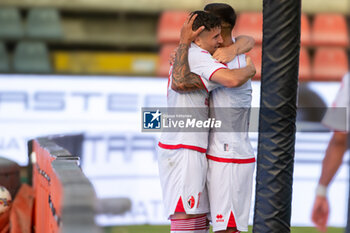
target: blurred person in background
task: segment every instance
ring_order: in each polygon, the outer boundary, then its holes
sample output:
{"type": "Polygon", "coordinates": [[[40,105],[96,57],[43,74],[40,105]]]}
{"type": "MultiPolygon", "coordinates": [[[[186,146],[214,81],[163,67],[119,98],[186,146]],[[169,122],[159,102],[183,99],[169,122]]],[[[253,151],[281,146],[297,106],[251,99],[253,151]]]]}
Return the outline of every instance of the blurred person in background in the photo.
{"type": "Polygon", "coordinates": [[[329,202],[327,196],[327,190],[329,185],[343,161],[343,158],[347,149],[347,140],[349,129],[349,120],[350,98],[349,85],[350,73],[347,73],[343,78],[340,89],[331,108],[328,109],[322,121],[322,123],[334,132],[329,142],[322,164],[322,170],[316,191],[316,194],[312,212],[312,221],[320,232],[327,232],[327,223],[330,211],[329,202]],[[347,108],[347,114],[344,113],[345,108],[347,108]]]}
{"type": "MultiPolygon", "coordinates": [[[[248,223],[252,192],[252,184],[255,165],[255,159],[254,152],[249,139],[248,134],[250,110],[252,95],[251,80],[249,79],[245,82],[232,88],[225,87],[225,83],[221,83],[219,79],[214,74],[210,80],[216,81],[223,85],[210,92],[210,117],[225,122],[230,130],[229,132],[220,132],[216,131],[212,128],[209,135],[209,142],[207,156],[208,162],[207,186],[209,195],[210,211],[214,232],[227,233],[243,231],[248,231],[248,223]]],[[[235,40],[232,36],[232,31],[235,25],[236,17],[234,9],[229,4],[216,3],[205,5],[204,10],[218,16],[221,20],[221,35],[223,39],[221,46],[220,55],[224,54],[226,66],[230,69],[239,69],[246,66],[246,56],[240,53],[249,51],[252,47],[237,52],[231,49],[235,45],[235,40]],[[229,51],[225,55],[225,50],[229,51]]],[[[200,78],[204,74],[187,74],[185,73],[172,83],[173,89],[183,92],[196,90],[200,88],[194,86],[190,88],[191,84],[196,80],[200,78]],[[183,85],[175,85],[179,83],[183,83],[183,85]]],[[[188,70],[188,66],[192,67],[190,54],[180,48],[176,56],[183,58],[183,61],[174,64],[174,69],[188,70]],[[189,64],[186,63],[188,56],[189,64]]],[[[188,33],[182,33],[181,39],[188,33]]],[[[249,66],[249,58],[247,58],[247,65],[249,66]]],[[[189,48],[190,52],[193,46],[193,44],[189,48]]]]}
{"type": "MultiPolygon", "coordinates": [[[[203,109],[200,119],[208,120],[208,102],[209,92],[218,85],[208,80],[211,79],[229,85],[241,85],[251,78],[255,73],[255,68],[251,61],[247,61],[247,67],[235,70],[229,70],[226,65],[219,62],[212,58],[212,55],[222,42],[221,31],[221,20],[215,16],[202,11],[196,11],[188,21],[186,21],[181,31],[181,38],[179,48],[169,81],[168,94],[168,107],[182,107],[203,109]],[[202,78],[194,80],[193,86],[203,85],[203,89],[197,88],[197,91],[183,93],[179,93],[172,90],[174,80],[176,80],[191,73],[188,66],[184,69],[180,68],[184,61],[188,64],[188,59],[191,63],[191,71],[200,74],[202,78]],[[202,28],[203,32],[197,33],[202,28]],[[185,56],[180,52],[185,51],[185,56]],[[202,25],[206,25],[203,31],[202,25]]],[[[165,210],[171,221],[171,232],[192,232],[201,233],[208,232],[207,214],[209,211],[209,204],[207,198],[207,191],[205,187],[207,171],[207,161],[205,155],[208,144],[208,132],[200,133],[197,132],[177,133],[178,134],[163,132],[159,144],[159,167],[165,210]]]]}

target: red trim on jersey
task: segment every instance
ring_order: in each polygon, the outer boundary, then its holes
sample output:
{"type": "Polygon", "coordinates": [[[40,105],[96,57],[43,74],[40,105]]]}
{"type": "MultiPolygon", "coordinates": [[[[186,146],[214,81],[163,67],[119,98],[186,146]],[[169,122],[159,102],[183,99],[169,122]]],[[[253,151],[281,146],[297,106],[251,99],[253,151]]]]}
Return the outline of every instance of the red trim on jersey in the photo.
{"type": "Polygon", "coordinates": [[[199,76],[200,79],[202,83],[205,88],[205,89],[208,93],[208,90],[206,86],[203,81],[201,76],[199,76]]]}
{"type": "Polygon", "coordinates": [[[239,56],[237,57],[238,59],[238,68],[240,68],[240,63],[239,56]]]}
{"type": "Polygon", "coordinates": [[[226,69],[228,68],[221,67],[217,69],[210,75],[209,79],[210,81],[214,73],[221,69],[226,69]]]}
{"type": "Polygon", "coordinates": [[[231,210],[230,216],[227,227],[231,227],[232,228],[237,227],[237,225],[235,219],[235,218],[232,211],[231,210]]]}
{"type": "Polygon", "coordinates": [[[200,51],[203,53],[209,54],[209,52],[202,50],[200,51]]]}
{"type": "MultiPolygon", "coordinates": [[[[176,207],[175,209],[175,213],[180,212],[185,212],[184,206],[183,205],[182,198],[180,197],[176,207]]],[[[175,220],[177,219],[172,219],[175,220]]]]}
{"type": "Polygon", "coordinates": [[[253,163],[256,161],[255,158],[243,159],[226,158],[222,158],[213,156],[207,154],[206,157],[211,160],[218,162],[229,163],[236,163],[240,164],[253,163]]]}
{"type": "Polygon", "coordinates": [[[160,142],[159,141],[158,146],[164,149],[181,149],[181,148],[193,150],[203,153],[206,153],[206,149],[204,148],[199,147],[190,145],[180,144],[172,145],[164,144],[160,142]]]}

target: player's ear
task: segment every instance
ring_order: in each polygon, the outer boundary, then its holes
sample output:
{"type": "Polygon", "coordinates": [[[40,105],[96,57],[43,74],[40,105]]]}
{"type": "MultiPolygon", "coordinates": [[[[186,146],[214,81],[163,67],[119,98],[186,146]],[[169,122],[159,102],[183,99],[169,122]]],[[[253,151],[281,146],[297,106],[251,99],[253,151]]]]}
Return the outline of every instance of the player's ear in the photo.
{"type": "Polygon", "coordinates": [[[194,41],[194,43],[198,45],[200,48],[201,46],[202,42],[201,44],[202,41],[200,36],[197,36],[194,41]]]}

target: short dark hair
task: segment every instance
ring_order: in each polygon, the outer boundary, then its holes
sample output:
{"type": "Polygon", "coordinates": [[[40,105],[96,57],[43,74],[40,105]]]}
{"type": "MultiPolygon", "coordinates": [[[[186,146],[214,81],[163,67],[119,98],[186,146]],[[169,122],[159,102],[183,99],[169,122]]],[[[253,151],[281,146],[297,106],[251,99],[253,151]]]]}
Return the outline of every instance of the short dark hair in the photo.
{"type": "Polygon", "coordinates": [[[213,14],[203,11],[195,11],[191,13],[191,18],[195,13],[197,16],[194,21],[192,27],[193,32],[202,26],[206,26],[204,30],[210,31],[212,29],[217,27],[221,27],[221,22],[220,18],[219,18],[213,14]]]}
{"type": "Polygon", "coordinates": [[[206,11],[220,18],[223,22],[227,23],[232,27],[231,30],[234,28],[236,21],[237,16],[234,10],[230,5],[223,3],[210,3],[212,4],[208,4],[204,7],[204,11],[206,11]]]}

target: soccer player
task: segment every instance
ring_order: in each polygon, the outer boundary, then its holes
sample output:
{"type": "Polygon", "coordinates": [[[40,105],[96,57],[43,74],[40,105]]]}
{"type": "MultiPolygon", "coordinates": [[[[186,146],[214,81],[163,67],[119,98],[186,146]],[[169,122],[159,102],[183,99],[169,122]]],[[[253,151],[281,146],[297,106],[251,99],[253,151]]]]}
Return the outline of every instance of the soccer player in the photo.
{"type": "MultiPolygon", "coordinates": [[[[210,97],[210,117],[223,121],[230,132],[218,132],[214,129],[210,130],[209,143],[207,155],[209,167],[208,166],[207,185],[209,196],[210,210],[213,227],[214,232],[236,232],[248,230],[248,222],[252,192],[252,188],[253,174],[255,166],[255,159],[252,147],[249,140],[248,133],[252,90],[250,80],[240,86],[235,88],[220,87],[212,91],[210,97]]],[[[231,46],[234,42],[231,35],[235,22],[236,16],[232,7],[226,4],[215,3],[206,5],[205,10],[221,18],[221,23],[222,29],[221,34],[223,38],[222,47],[231,46]]],[[[231,61],[227,65],[229,69],[237,69],[245,67],[245,55],[238,55],[231,61]]],[[[194,82],[192,79],[200,78],[192,73],[192,77],[185,76],[177,83],[182,83],[189,89],[193,90],[190,84],[194,82]]],[[[185,91],[179,86],[174,88],[180,91],[185,91]]],[[[191,66],[191,61],[189,58],[189,66],[191,66]]],[[[184,62],[183,67],[188,66],[184,62]]]]}
{"type": "Polygon", "coordinates": [[[349,124],[350,94],[349,86],[350,84],[350,73],[347,73],[343,78],[340,90],[337,95],[332,108],[327,111],[322,121],[323,124],[334,131],[333,135],[328,145],[322,165],[322,170],[318,185],[316,189],[316,195],[312,213],[312,220],[318,229],[323,232],[327,232],[327,224],[329,213],[329,205],[327,197],[327,188],[341,164],[347,148],[347,134],[348,130],[347,124],[349,124]],[[347,112],[348,119],[345,119],[344,108],[348,108],[347,112]]]}
{"type": "MultiPolygon", "coordinates": [[[[209,207],[205,185],[206,181],[207,167],[207,160],[205,155],[208,144],[208,131],[204,132],[179,132],[174,133],[170,132],[162,132],[161,138],[159,144],[159,151],[158,155],[159,165],[159,172],[163,194],[163,198],[165,210],[171,221],[171,232],[178,232],[187,233],[191,232],[200,233],[208,232],[207,216],[206,215],[209,211],[209,207]]],[[[229,70],[225,65],[218,62],[211,56],[222,42],[221,34],[221,23],[220,19],[213,15],[202,11],[196,11],[184,25],[184,28],[188,28],[191,30],[182,30],[182,33],[187,33],[184,40],[180,40],[179,50],[184,50],[189,56],[188,58],[191,63],[191,71],[195,72],[201,76],[198,81],[206,88],[193,92],[179,93],[172,90],[173,82],[181,76],[190,73],[189,68],[185,69],[178,69],[178,64],[184,62],[182,57],[176,56],[174,67],[172,70],[168,85],[168,107],[186,107],[190,109],[195,108],[201,109],[198,117],[203,120],[208,119],[208,92],[218,85],[208,80],[213,80],[217,82],[231,87],[242,85],[255,74],[255,68],[250,59],[247,59],[247,66],[243,68],[235,70],[229,70]]]]}

